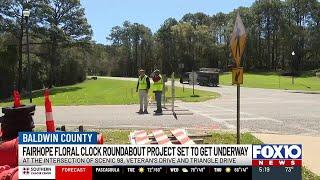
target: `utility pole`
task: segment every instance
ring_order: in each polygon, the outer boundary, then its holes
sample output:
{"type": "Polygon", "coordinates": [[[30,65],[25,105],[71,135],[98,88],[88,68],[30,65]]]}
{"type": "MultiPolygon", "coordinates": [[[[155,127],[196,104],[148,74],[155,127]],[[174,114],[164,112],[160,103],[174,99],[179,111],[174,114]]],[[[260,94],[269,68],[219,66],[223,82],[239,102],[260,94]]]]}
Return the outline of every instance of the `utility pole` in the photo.
{"type": "MultiPolygon", "coordinates": [[[[28,69],[28,83],[29,99],[30,103],[32,103],[32,88],[31,73],[31,69],[30,56],[29,39],[29,21],[30,11],[27,9],[26,8],[23,12],[23,16],[25,17],[26,21],[26,30],[27,46],[27,53],[28,69]]],[[[27,2],[28,4],[28,1],[27,2]]]]}

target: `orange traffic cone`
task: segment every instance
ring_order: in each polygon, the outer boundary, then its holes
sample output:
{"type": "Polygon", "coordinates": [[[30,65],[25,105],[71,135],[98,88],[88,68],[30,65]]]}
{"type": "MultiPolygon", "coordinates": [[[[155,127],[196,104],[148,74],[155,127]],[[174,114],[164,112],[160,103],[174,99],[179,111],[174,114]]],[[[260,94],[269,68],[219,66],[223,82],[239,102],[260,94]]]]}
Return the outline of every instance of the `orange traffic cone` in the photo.
{"type": "Polygon", "coordinates": [[[13,94],[14,106],[16,108],[21,106],[20,97],[20,95],[18,91],[14,90],[13,94]]]}
{"type": "Polygon", "coordinates": [[[53,119],[52,109],[52,105],[50,100],[49,97],[49,91],[47,88],[45,91],[45,100],[46,120],[47,132],[55,132],[55,123],[53,119]]]}

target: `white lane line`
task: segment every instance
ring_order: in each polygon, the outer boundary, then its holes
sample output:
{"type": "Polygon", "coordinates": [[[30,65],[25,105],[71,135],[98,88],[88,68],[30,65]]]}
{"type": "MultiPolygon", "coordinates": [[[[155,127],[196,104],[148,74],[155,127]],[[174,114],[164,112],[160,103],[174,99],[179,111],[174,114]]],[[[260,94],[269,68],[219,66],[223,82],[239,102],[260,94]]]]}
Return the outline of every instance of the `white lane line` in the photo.
{"type": "MultiPolygon", "coordinates": [[[[283,123],[284,122],[273,118],[272,118],[261,116],[256,115],[251,113],[241,112],[241,114],[247,115],[255,117],[259,119],[262,119],[271,121],[279,123],[283,123]]],[[[225,110],[225,111],[227,110],[232,112],[236,112],[236,110],[232,110],[227,108],[220,107],[211,105],[206,105],[209,107],[215,108],[219,108],[225,110]]]]}
{"type": "MultiPolygon", "coordinates": [[[[195,110],[190,108],[189,111],[190,111],[196,114],[199,114],[203,116],[208,118],[213,121],[221,124],[225,126],[229,129],[234,129],[237,127],[225,121],[221,121],[218,119],[211,117],[211,115],[203,113],[200,111],[195,110]]],[[[180,105],[180,107],[184,107],[182,106],[180,105]]],[[[184,108],[186,108],[185,106],[184,108]]]]}
{"type": "MultiPolygon", "coordinates": [[[[272,121],[278,123],[282,123],[284,122],[275,119],[263,117],[252,117],[250,118],[240,117],[240,121],[244,121],[242,120],[247,121],[261,120],[272,121]]],[[[219,121],[236,121],[236,118],[214,118],[217,119],[219,121]]]]}
{"type": "MultiPolygon", "coordinates": [[[[210,115],[234,115],[234,113],[233,112],[221,111],[223,112],[213,111],[202,111],[202,113],[210,115]]],[[[239,113],[242,115],[251,115],[251,114],[243,112],[239,113]]]]}
{"type": "Polygon", "coordinates": [[[228,111],[233,112],[236,111],[228,108],[226,108],[217,106],[209,105],[204,105],[207,107],[213,108],[220,109],[224,111],[228,111]]]}
{"type": "MultiPolygon", "coordinates": [[[[213,108],[220,109],[224,111],[231,112],[236,112],[236,110],[234,110],[226,108],[216,106],[210,105],[205,105],[208,107],[213,108]]],[[[254,114],[245,112],[241,112],[241,114],[246,115],[257,116],[254,114]]]]}
{"type": "Polygon", "coordinates": [[[248,104],[246,105],[251,104],[264,104],[271,103],[269,104],[275,103],[277,102],[266,101],[268,102],[241,102],[241,104],[248,104]]]}

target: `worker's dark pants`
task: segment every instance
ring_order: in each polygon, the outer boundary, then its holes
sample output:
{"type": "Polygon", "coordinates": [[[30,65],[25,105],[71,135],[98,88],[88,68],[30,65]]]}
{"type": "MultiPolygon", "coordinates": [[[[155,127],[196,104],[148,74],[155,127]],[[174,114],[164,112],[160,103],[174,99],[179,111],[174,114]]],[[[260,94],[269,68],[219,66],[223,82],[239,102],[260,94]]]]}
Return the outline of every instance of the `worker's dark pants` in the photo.
{"type": "Polygon", "coordinates": [[[157,110],[158,112],[162,112],[161,100],[162,92],[160,91],[156,91],[155,94],[155,99],[157,103],[157,110]]]}

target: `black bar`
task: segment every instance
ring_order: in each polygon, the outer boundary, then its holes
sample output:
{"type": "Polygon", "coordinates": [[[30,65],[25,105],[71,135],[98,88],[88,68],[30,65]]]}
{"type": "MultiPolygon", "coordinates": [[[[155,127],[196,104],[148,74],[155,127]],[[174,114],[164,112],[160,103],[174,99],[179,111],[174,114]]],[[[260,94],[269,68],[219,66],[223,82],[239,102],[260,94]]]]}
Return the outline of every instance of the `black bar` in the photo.
{"type": "Polygon", "coordinates": [[[302,180],[302,168],[300,167],[286,167],[282,166],[278,167],[267,167],[259,166],[257,167],[252,167],[252,180],[274,180],[278,179],[285,180],[302,180]]]}
{"type": "Polygon", "coordinates": [[[237,144],[240,144],[240,84],[238,84],[237,87],[237,144]]]}
{"type": "Polygon", "coordinates": [[[153,176],[162,177],[213,177],[217,180],[235,179],[248,180],[252,180],[252,166],[114,166],[104,167],[96,166],[92,168],[92,175],[93,179],[105,179],[108,177],[149,177],[153,176]]]}

